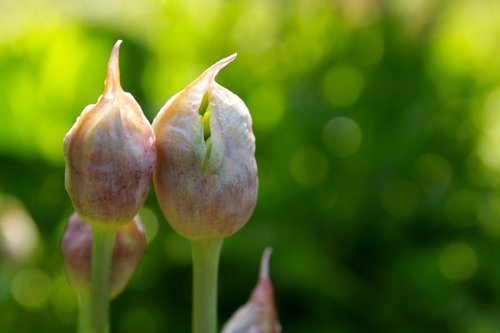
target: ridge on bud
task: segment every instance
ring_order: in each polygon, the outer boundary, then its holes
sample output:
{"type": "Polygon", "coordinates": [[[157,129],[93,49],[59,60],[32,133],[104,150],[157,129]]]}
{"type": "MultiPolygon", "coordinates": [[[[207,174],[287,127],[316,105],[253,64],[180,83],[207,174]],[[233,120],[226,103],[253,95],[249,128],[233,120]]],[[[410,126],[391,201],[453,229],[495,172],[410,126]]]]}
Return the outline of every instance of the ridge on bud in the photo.
{"type": "MultiPolygon", "coordinates": [[[[92,240],[92,233],[91,226],[83,221],[75,212],[70,218],[66,227],[61,244],[61,252],[66,273],[70,285],[80,294],[89,295],[90,291],[92,240]]],[[[113,254],[111,276],[111,298],[115,297],[123,291],[134,272],[145,250],[146,244],[144,229],[137,214],[132,221],[118,228],[113,249],[113,254]]]]}
{"type": "Polygon", "coordinates": [[[281,333],[281,326],[278,320],[273,293],[273,290],[269,275],[269,262],[271,253],[271,249],[267,248],[262,256],[259,281],[252,293],[248,302],[237,310],[223,327],[222,333],[281,333]]]}
{"type": "Polygon", "coordinates": [[[77,213],[88,223],[101,223],[111,225],[120,225],[132,220],[144,203],[150,191],[152,174],[156,158],[155,135],[149,122],[144,115],[140,107],[131,94],[124,92],[120,84],[119,61],[119,49],[121,39],[114,46],[109,61],[103,94],[96,103],[86,107],[64,139],[64,152],[66,164],[65,177],[65,186],[77,213]]]}
{"type": "Polygon", "coordinates": [[[173,229],[189,239],[217,238],[230,236],[243,227],[250,217],[255,207],[258,187],[257,168],[255,157],[255,139],[252,129],[252,120],[247,107],[239,97],[214,81],[216,75],[225,66],[236,58],[236,53],[214,64],[183,90],[171,98],[160,111],[152,123],[156,135],[158,155],[154,176],[155,189],[161,209],[173,229]]]}

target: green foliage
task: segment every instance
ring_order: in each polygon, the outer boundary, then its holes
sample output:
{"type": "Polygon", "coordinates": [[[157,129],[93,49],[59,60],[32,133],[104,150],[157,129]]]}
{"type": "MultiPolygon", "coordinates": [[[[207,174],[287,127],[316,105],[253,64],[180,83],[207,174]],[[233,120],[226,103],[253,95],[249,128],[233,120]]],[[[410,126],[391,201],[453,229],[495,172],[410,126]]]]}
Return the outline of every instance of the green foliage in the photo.
{"type": "MultiPolygon", "coordinates": [[[[115,0],[106,2],[0,1],[0,332],[72,332],[75,326],[77,302],[65,279],[58,248],[64,226],[73,209],[64,188],[62,139],[86,104],[95,103],[102,90],[109,50],[118,38],[124,39],[120,57],[122,86],[136,97],[150,121],[169,97],[178,92],[215,61],[238,51],[238,59],[217,77],[219,81],[246,101],[254,120],[260,181],[258,205],[252,219],[240,232],[226,240],[222,250],[219,299],[221,324],[246,300],[257,279],[259,256],[268,244],[274,248],[271,270],[283,332],[392,332],[495,333],[500,324],[500,256],[500,57],[500,5],[493,0],[437,1],[264,0],[156,1],[124,2],[115,0]]],[[[128,289],[112,303],[112,326],[116,332],[188,332],[190,328],[191,271],[189,242],[179,236],[165,223],[152,192],[142,213],[148,234],[148,248],[128,289]]]]}

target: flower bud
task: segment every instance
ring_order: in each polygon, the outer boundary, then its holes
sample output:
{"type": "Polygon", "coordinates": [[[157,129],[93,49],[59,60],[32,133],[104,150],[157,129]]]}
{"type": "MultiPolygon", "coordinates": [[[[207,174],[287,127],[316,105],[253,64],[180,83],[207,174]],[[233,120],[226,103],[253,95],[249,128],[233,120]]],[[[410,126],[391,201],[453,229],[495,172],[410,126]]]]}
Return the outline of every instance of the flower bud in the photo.
{"type": "MultiPolygon", "coordinates": [[[[61,251],[66,272],[70,284],[79,294],[88,295],[90,292],[91,265],[92,243],[92,230],[90,225],[85,223],[75,212],[70,218],[66,227],[61,244],[61,251]]],[[[146,242],[144,230],[139,218],[138,214],[132,221],[120,227],[117,232],[114,244],[111,275],[111,297],[114,298],[124,289],[134,272],[144,252],[146,246],[146,242]]]]}
{"type": "Polygon", "coordinates": [[[155,136],[151,126],[132,95],[123,91],[120,84],[118,61],[118,54],[121,41],[117,41],[113,49],[109,62],[103,95],[99,97],[97,104],[87,106],[65,137],[64,142],[64,151],[66,163],[65,185],[77,213],[88,223],[96,222],[113,225],[119,225],[131,221],[142,206],[150,191],[152,174],[156,158],[155,136]]]}
{"type": "Polygon", "coordinates": [[[247,107],[240,98],[213,80],[220,69],[236,58],[235,54],[216,63],[208,69],[185,89],[170,99],[160,111],[152,124],[157,138],[158,161],[154,173],[155,189],[161,209],[170,224],[177,232],[190,239],[198,239],[230,236],[237,231],[247,222],[255,207],[258,183],[255,156],[255,138],[252,131],[252,121],[247,107]]]}
{"type": "Polygon", "coordinates": [[[281,327],[277,315],[273,294],[273,290],[269,275],[269,262],[271,251],[268,247],[264,253],[261,263],[260,278],[258,283],[253,292],[249,301],[243,306],[237,310],[223,328],[222,333],[281,333],[281,327]]]}

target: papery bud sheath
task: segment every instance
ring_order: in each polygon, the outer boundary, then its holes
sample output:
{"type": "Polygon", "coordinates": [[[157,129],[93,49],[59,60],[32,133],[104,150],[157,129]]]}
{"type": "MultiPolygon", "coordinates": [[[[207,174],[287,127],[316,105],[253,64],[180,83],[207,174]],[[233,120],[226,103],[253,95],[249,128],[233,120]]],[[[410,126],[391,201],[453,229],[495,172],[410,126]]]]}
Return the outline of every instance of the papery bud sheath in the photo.
{"type": "Polygon", "coordinates": [[[120,225],[130,222],[143,205],[150,190],[153,169],[156,159],[155,135],[152,128],[135,99],[121,88],[118,63],[118,51],[121,40],[114,47],[109,62],[104,91],[97,103],[86,107],[64,139],[64,151],[66,163],[65,182],[66,189],[70,196],[76,211],[86,222],[110,225],[120,225]]]}
{"type": "Polygon", "coordinates": [[[214,78],[219,71],[237,56],[233,55],[216,63],[208,69],[185,89],[170,99],[155,118],[153,126],[157,139],[158,159],[154,174],[155,190],[162,210],[168,221],[175,230],[189,239],[223,238],[234,234],[247,222],[254,209],[256,202],[258,182],[255,155],[255,139],[252,129],[252,122],[249,111],[243,101],[233,93],[215,82],[214,78]]]}

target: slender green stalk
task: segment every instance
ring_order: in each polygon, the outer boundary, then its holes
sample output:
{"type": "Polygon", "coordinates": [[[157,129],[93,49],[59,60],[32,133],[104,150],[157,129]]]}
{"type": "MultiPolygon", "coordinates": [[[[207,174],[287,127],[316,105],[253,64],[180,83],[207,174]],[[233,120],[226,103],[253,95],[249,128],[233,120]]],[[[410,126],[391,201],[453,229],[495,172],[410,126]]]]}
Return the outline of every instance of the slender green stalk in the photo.
{"type": "Polygon", "coordinates": [[[217,288],[218,268],[220,252],[223,242],[223,238],[214,238],[212,239],[192,240],[193,266],[193,333],[216,333],[217,329],[217,288]]]}
{"type": "Polygon", "coordinates": [[[90,317],[91,333],[107,333],[109,330],[109,310],[111,283],[111,269],[114,244],[116,232],[116,228],[103,226],[93,225],[92,228],[93,237],[92,246],[91,271],[90,317]]]}
{"type": "Polygon", "coordinates": [[[88,295],[79,295],[79,303],[80,307],[79,309],[78,328],[77,333],[87,333],[91,332],[90,321],[90,296],[88,295]]]}

